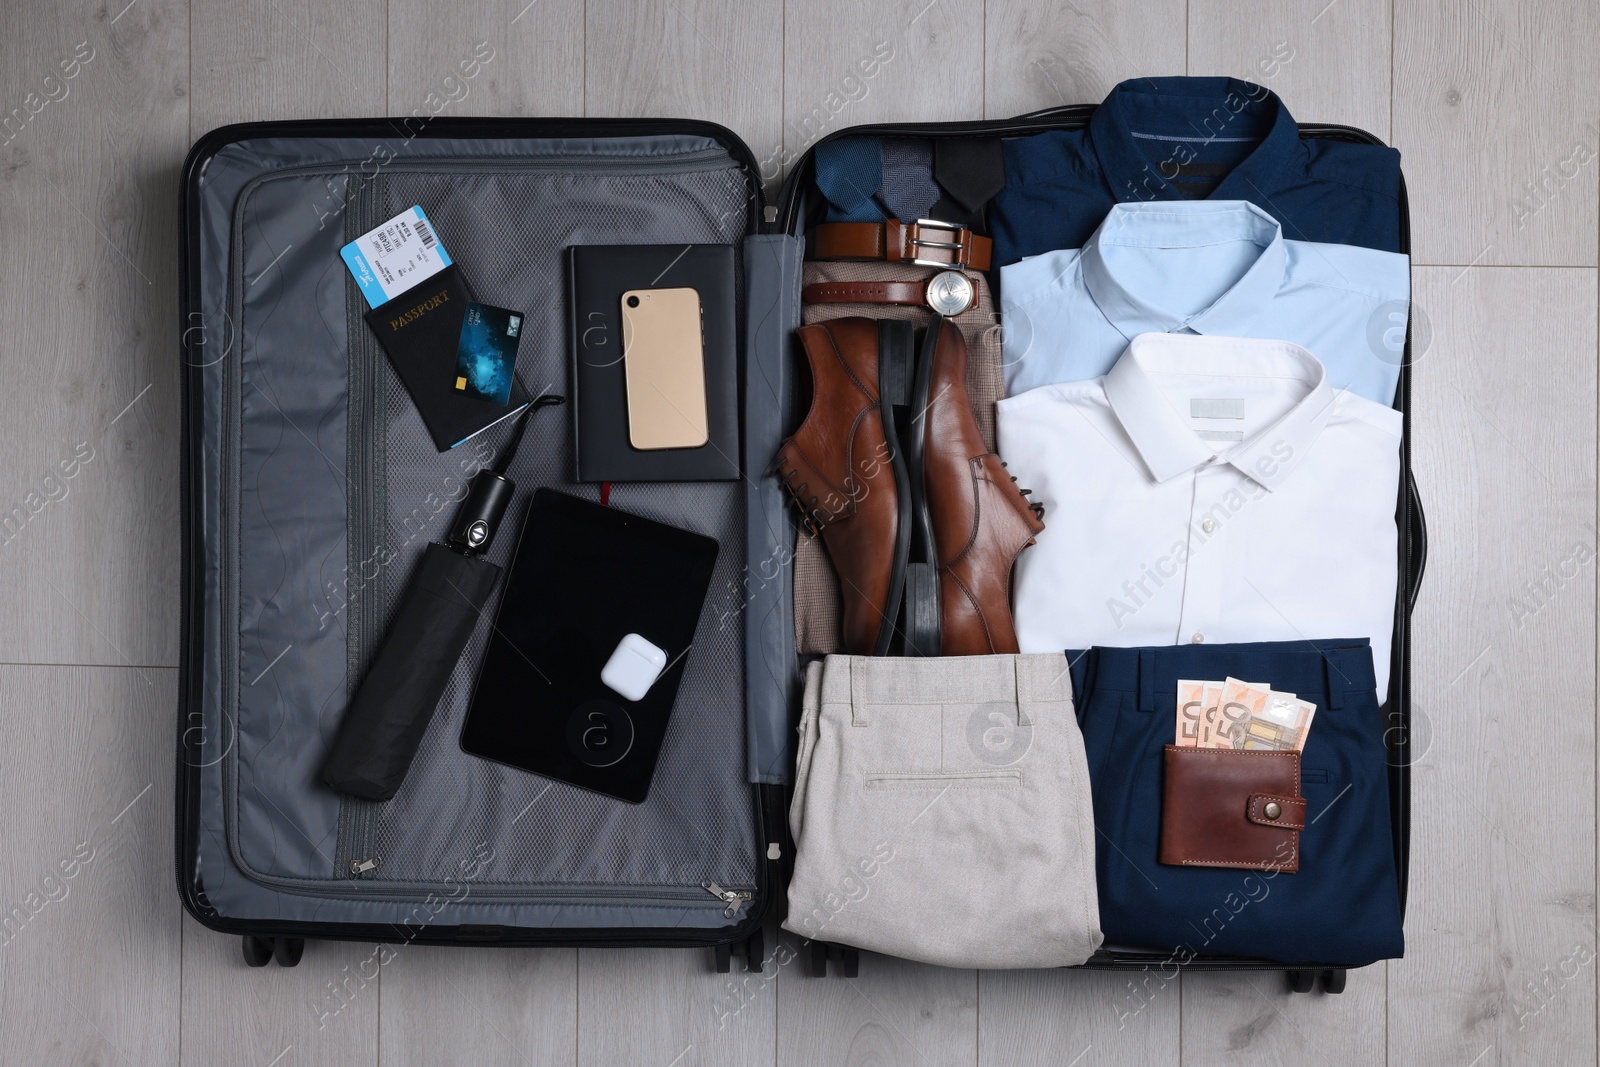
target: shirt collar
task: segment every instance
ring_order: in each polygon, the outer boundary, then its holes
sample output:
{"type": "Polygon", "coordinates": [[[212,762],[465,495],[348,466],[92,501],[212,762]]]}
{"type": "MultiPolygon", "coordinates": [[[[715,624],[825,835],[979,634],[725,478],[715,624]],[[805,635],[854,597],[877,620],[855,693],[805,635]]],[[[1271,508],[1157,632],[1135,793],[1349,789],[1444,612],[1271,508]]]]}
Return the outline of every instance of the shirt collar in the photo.
{"type": "Polygon", "coordinates": [[[1129,340],[1141,333],[1189,329],[1201,334],[1243,334],[1282,287],[1287,266],[1287,250],[1278,221],[1248,201],[1213,201],[1118,204],[1114,206],[1081,251],[1079,262],[1085,288],[1105,317],[1129,340]],[[1156,304],[1153,298],[1134,292],[1138,270],[1127,270],[1120,276],[1106,261],[1104,249],[1114,246],[1159,249],[1250,241],[1262,251],[1239,279],[1206,309],[1167,308],[1156,304]]]}
{"type": "Polygon", "coordinates": [[[1264,199],[1279,184],[1279,177],[1300,146],[1298,126],[1275,93],[1255,83],[1224,77],[1166,77],[1132,79],[1115,86],[1091,117],[1088,134],[1108,188],[1115,200],[1185,199],[1140,146],[1133,132],[1181,137],[1201,152],[1207,137],[1260,137],[1252,152],[1231,169],[1212,193],[1210,199],[1264,199]]]}
{"type": "Polygon", "coordinates": [[[1102,381],[1107,400],[1153,480],[1160,483],[1209,463],[1227,463],[1268,490],[1275,490],[1304,461],[1328,422],[1336,396],[1327,381],[1324,365],[1309,351],[1288,341],[1164,334],[1137,335],[1102,381]],[[1185,372],[1230,377],[1296,378],[1310,386],[1307,394],[1276,421],[1221,454],[1202,441],[1162,391],[1153,376],[1166,372],[1185,372]]]}

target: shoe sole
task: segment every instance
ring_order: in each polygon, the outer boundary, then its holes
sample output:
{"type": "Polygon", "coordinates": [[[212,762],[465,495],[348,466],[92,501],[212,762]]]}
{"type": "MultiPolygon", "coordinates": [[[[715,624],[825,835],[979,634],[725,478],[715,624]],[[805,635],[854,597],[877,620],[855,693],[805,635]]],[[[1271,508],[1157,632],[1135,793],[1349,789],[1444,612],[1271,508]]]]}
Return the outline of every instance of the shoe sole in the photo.
{"type": "Polygon", "coordinates": [[[917,362],[911,400],[913,415],[910,424],[911,443],[907,451],[909,480],[911,487],[914,541],[910,551],[905,599],[905,642],[907,655],[938,656],[941,649],[941,611],[936,542],[926,490],[925,471],[926,420],[931,402],[931,382],[942,318],[935,316],[926,330],[917,362]]]}
{"type": "Polygon", "coordinates": [[[905,587],[912,523],[912,498],[911,481],[896,425],[894,407],[908,405],[912,398],[915,349],[914,329],[908,321],[879,320],[878,329],[878,356],[880,416],[897,494],[897,528],[888,594],[883,609],[884,613],[873,655],[886,656],[890,652],[897,629],[897,620],[905,587]]]}

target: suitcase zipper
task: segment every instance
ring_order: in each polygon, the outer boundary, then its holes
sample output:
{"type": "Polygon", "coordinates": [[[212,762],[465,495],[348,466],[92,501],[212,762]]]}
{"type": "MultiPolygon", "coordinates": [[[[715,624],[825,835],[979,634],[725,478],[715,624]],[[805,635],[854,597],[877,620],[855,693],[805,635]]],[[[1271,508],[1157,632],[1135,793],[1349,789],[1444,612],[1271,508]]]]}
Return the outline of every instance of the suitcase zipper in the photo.
{"type": "Polygon", "coordinates": [[[738,164],[722,148],[680,153],[669,157],[581,155],[541,157],[508,157],[504,160],[450,157],[435,157],[387,166],[383,173],[422,172],[500,171],[509,172],[570,171],[601,175],[619,171],[647,170],[659,173],[679,173],[700,170],[740,169],[738,164]]]}
{"type": "MultiPolygon", "coordinates": [[[[387,413],[383,388],[382,354],[364,319],[366,302],[353,286],[346,285],[347,311],[349,398],[347,409],[347,465],[354,529],[347,529],[346,579],[342,599],[347,614],[347,693],[352,696],[376,648],[383,621],[383,603],[379,584],[359,581],[367,562],[377,558],[377,548],[384,530],[387,413]]],[[[374,856],[380,804],[348,795],[341,798],[333,868],[334,876],[357,878],[376,869],[380,861],[374,856]]],[[[345,221],[345,240],[353,240],[383,221],[384,179],[382,175],[351,199],[345,221]]]]}
{"type": "Polygon", "coordinates": [[[710,880],[702,882],[702,888],[715,897],[725,905],[723,914],[725,918],[733,918],[743,904],[751,900],[753,895],[750,891],[725,888],[710,880]]]}

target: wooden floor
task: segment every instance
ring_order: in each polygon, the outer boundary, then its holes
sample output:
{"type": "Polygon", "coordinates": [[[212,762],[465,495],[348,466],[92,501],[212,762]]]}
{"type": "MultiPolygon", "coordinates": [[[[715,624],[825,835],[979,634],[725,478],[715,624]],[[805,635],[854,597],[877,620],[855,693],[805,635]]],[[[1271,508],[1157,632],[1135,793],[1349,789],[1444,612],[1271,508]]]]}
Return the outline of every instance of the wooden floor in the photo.
{"type": "Polygon", "coordinates": [[[13,1064],[363,1065],[1130,1064],[1575,1064],[1596,1062],[1596,357],[1600,14],[1592,0],[654,0],[8,0],[0,24],[0,230],[0,513],[21,505],[30,518],[0,549],[0,912],[25,915],[0,933],[0,1063],[13,1064]],[[697,116],[729,124],[751,145],[770,177],[820,133],[871,120],[997,118],[1050,105],[1095,101],[1126,76],[1181,73],[1249,76],[1278,91],[1298,118],[1360,125],[1401,147],[1409,182],[1416,270],[1415,466],[1431,529],[1430,565],[1416,617],[1414,671],[1418,728],[1407,958],[1352,973],[1344,996],[1284,996],[1278,975],[1185,974],[1169,982],[1088,973],[947,971],[868,956],[857,980],[808,980],[785,948],[766,976],[715,977],[698,951],[404,949],[370,981],[371,945],[312,944],[298,969],[245,970],[236,939],[211,934],[183,915],[173,884],[171,790],[177,652],[179,331],[175,295],[178,169],[189,142],[216,125],[249,120],[406,114],[422,107],[460,115],[697,116]],[[483,41],[493,56],[470,83],[449,76],[483,41]]]}

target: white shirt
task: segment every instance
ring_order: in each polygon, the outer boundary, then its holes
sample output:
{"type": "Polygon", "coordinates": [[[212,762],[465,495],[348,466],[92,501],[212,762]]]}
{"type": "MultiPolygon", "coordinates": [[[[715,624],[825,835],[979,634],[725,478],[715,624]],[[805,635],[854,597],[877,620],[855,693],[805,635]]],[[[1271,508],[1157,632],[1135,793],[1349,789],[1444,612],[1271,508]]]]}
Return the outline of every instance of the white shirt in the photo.
{"type": "Polygon", "coordinates": [[[1019,559],[1015,579],[1015,623],[1022,653],[1090,647],[1371,638],[1379,701],[1386,695],[1398,566],[1395,515],[1399,487],[1402,414],[1329,384],[1323,366],[1310,352],[1290,342],[1171,334],[1138,335],[1104,378],[1050,385],[999,401],[999,449],[1019,483],[1046,505],[1044,531],[1019,559]]]}
{"type": "Polygon", "coordinates": [[[1406,255],[1353,246],[1284,240],[1279,222],[1249,202],[1208,200],[1117,204],[1082,249],[1045,253],[1002,268],[1001,303],[1006,391],[1011,396],[1048,383],[1086,380],[1105,375],[1131,339],[1141,333],[1162,332],[1282,339],[1307,347],[1324,362],[1332,388],[1349,390],[1385,405],[1392,405],[1402,361],[1409,304],[1409,261],[1406,255]]]}

